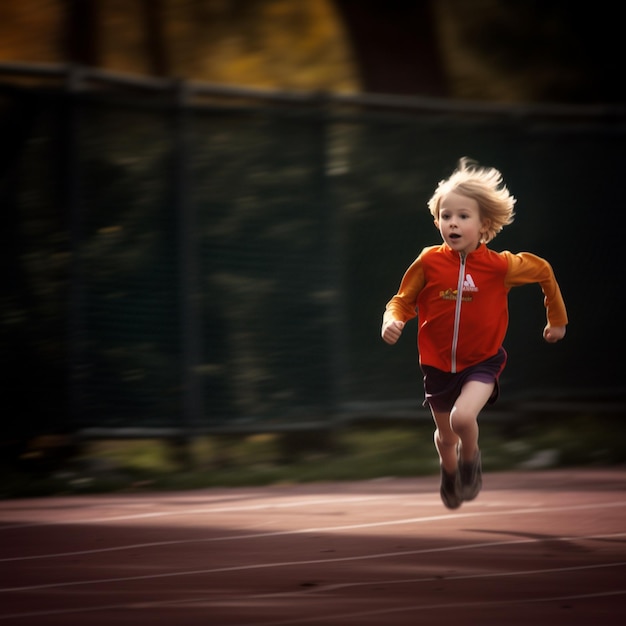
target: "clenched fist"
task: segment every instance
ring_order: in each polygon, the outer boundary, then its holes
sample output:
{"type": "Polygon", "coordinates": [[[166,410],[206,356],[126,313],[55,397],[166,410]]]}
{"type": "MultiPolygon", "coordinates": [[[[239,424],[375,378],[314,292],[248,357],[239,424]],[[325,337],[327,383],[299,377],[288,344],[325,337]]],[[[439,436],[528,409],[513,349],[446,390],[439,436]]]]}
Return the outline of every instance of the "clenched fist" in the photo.
{"type": "Polygon", "coordinates": [[[392,345],[396,343],[401,335],[405,324],[404,322],[397,320],[391,320],[383,324],[381,331],[381,335],[384,341],[390,345],[392,345]]]}

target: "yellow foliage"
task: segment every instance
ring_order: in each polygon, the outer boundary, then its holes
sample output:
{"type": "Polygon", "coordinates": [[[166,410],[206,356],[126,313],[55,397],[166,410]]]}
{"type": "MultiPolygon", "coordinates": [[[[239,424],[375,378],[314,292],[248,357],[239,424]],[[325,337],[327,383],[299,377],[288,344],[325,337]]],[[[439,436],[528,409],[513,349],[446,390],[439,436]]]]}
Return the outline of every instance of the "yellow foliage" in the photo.
{"type": "MultiPolygon", "coordinates": [[[[163,0],[161,7],[161,46],[171,76],[195,81],[285,89],[332,91],[356,91],[358,86],[357,74],[342,24],[330,0],[259,0],[235,11],[232,4],[223,0],[163,0]]],[[[65,3],[61,0],[21,0],[13,3],[0,2],[0,61],[21,61],[43,63],[66,63],[63,41],[65,3]]],[[[101,67],[111,71],[135,74],[149,74],[148,35],[139,2],[126,0],[101,0],[98,4],[97,37],[101,67]]]]}

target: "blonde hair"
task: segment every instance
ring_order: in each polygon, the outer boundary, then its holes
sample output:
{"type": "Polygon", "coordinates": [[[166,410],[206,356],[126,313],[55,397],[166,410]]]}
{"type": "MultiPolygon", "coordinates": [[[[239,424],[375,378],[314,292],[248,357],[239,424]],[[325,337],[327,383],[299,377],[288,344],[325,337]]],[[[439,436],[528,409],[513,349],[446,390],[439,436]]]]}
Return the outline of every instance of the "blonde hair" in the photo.
{"type": "Polygon", "coordinates": [[[514,216],[514,207],[516,200],[509,192],[503,181],[502,175],[496,168],[479,166],[474,160],[464,157],[459,160],[458,165],[450,177],[439,182],[434,194],[428,202],[429,209],[434,219],[438,220],[442,198],[451,192],[455,192],[459,194],[476,200],[479,206],[481,219],[487,221],[488,229],[483,236],[483,241],[487,242],[493,239],[502,229],[506,225],[512,223],[514,216]]]}

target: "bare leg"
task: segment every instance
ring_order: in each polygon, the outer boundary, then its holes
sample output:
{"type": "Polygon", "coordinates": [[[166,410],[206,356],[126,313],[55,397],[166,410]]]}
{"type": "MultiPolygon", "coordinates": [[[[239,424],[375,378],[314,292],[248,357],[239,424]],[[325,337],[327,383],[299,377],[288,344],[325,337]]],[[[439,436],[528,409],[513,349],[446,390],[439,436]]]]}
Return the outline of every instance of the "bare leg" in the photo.
{"type": "Polygon", "coordinates": [[[470,381],[465,384],[450,413],[450,429],[461,439],[461,460],[465,462],[472,462],[478,451],[479,428],[477,423],[479,413],[486,404],[493,391],[494,383],[484,383],[477,381],[470,381]]]}
{"type": "Polygon", "coordinates": [[[458,437],[451,429],[449,413],[440,413],[432,411],[433,417],[437,426],[434,436],[434,442],[440,458],[441,476],[440,495],[445,506],[450,509],[457,509],[462,503],[461,486],[457,455],[458,437]]]}
{"type": "Polygon", "coordinates": [[[431,409],[436,428],[434,435],[434,443],[439,455],[441,465],[449,475],[457,471],[457,446],[459,442],[459,436],[452,430],[451,423],[451,417],[450,413],[444,412],[437,412],[431,409]]]}
{"type": "Polygon", "coordinates": [[[451,509],[458,508],[463,501],[473,500],[481,490],[482,484],[481,464],[478,443],[478,414],[487,402],[494,388],[494,383],[487,384],[477,381],[470,381],[464,385],[450,413],[431,410],[437,428],[434,435],[434,442],[440,458],[441,470],[441,479],[440,494],[445,505],[451,509]]]}

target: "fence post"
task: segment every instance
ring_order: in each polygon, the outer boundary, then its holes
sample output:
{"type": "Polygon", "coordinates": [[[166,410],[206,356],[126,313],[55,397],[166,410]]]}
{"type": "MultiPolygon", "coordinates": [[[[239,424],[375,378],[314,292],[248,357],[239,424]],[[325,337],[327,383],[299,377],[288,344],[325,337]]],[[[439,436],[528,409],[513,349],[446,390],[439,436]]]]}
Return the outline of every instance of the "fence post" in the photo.
{"type": "Polygon", "coordinates": [[[312,101],[318,111],[319,132],[314,166],[315,186],[318,192],[319,213],[323,218],[327,240],[324,263],[327,269],[328,287],[332,295],[327,314],[329,318],[329,330],[327,363],[330,386],[327,409],[329,413],[330,426],[334,427],[339,417],[345,393],[346,365],[346,332],[344,292],[345,288],[344,280],[345,274],[343,254],[344,239],[343,234],[343,223],[341,207],[337,205],[331,192],[330,170],[331,126],[334,122],[330,110],[330,101],[326,93],[315,94],[312,101]]]}
{"type": "Polygon", "coordinates": [[[83,307],[84,277],[81,263],[84,216],[84,207],[81,201],[80,178],[80,153],[79,142],[80,118],[79,91],[84,72],[83,68],[76,66],[68,66],[65,84],[65,101],[62,109],[64,150],[62,155],[64,176],[63,185],[63,196],[69,221],[70,245],[70,255],[67,328],[67,342],[68,358],[67,373],[69,422],[72,430],[76,430],[82,422],[80,414],[83,402],[79,396],[84,365],[83,354],[83,307]]]}
{"type": "Polygon", "coordinates": [[[174,442],[178,458],[183,461],[191,462],[190,451],[188,445],[193,436],[203,410],[201,392],[198,376],[198,368],[201,356],[201,328],[199,310],[199,303],[197,237],[195,209],[190,200],[190,109],[188,85],[183,81],[177,81],[175,85],[175,97],[173,151],[173,199],[178,228],[178,244],[181,362],[182,409],[180,413],[180,439],[174,442]]]}

